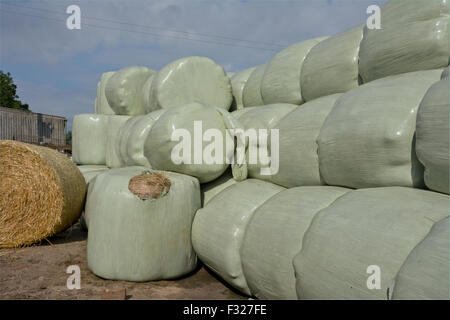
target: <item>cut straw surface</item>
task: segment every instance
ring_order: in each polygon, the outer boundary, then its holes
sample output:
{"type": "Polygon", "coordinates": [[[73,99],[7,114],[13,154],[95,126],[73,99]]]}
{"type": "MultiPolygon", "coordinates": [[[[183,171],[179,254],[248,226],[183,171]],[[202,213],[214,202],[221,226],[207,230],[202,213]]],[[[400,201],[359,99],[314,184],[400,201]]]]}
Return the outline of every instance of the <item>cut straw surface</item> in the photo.
{"type": "Polygon", "coordinates": [[[47,148],[14,141],[2,140],[0,146],[0,248],[17,247],[32,244],[64,230],[76,222],[81,213],[84,201],[86,186],[83,176],[76,166],[64,155],[54,150],[47,148]]]}

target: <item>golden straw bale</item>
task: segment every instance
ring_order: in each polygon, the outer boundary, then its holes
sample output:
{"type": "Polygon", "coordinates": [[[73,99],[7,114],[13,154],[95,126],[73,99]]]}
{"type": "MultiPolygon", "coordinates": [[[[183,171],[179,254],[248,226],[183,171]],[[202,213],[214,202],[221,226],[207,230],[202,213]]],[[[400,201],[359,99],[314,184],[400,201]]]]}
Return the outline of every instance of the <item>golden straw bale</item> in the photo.
{"type": "Polygon", "coordinates": [[[74,164],[64,155],[54,150],[47,148],[14,141],[2,140],[0,146],[0,248],[6,248],[32,244],[64,230],[76,222],[80,215],[83,207],[86,190],[86,184],[82,174],[74,164]]]}

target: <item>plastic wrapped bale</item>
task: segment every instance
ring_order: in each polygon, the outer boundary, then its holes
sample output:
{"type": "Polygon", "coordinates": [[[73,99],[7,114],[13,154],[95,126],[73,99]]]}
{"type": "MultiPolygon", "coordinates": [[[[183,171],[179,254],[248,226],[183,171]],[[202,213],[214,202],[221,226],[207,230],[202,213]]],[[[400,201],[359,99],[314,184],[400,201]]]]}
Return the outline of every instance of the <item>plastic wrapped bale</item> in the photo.
{"type": "Polygon", "coordinates": [[[126,165],[120,155],[120,135],[122,127],[130,118],[130,116],[116,115],[108,116],[107,132],[106,155],[106,165],[111,168],[116,168],[126,165]]]}
{"type": "Polygon", "coordinates": [[[201,183],[202,203],[202,207],[206,205],[213,197],[228,187],[238,182],[233,178],[231,168],[228,168],[223,175],[216,179],[208,183],[202,184],[201,183]]]}
{"type": "Polygon", "coordinates": [[[418,0],[414,1],[400,0],[391,0],[381,8],[381,29],[370,30],[365,26],[359,54],[359,73],[365,83],[377,79],[392,75],[423,70],[443,68],[449,65],[449,6],[447,0],[418,0]]]}
{"type": "Polygon", "coordinates": [[[363,26],[358,26],[349,30],[331,37],[314,46],[305,58],[301,71],[301,92],[303,100],[308,101],[321,97],[339,93],[343,93],[357,87],[359,83],[358,60],[359,47],[363,34],[363,26]]]}
{"type": "Polygon", "coordinates": [[[253,213],[257,208],[274,195],[283,190],[285,188],[259,180],[249,179],[228,187],[211,199],[204,208],[197,211],[192,228],[192,242],[195,250],[201,261],[231,285],[246,294],[250,294],[243,272],[240,254],[246,228],[253,213]]]}
{"type": "Polygon", "coordinates": [[[299,105],[303,103],[302,90],[300,86],[300,78],[302,66],[305,58],[312,48],[325,38],[316,38],[297,43],[281,51],[275,55],[273,59],[269,62],[262,79],[261,86],[261,93],[264,104],[283,103],[287,103],[299,105]]]}
{"type": "Polygon", "coordinates": [[[252,139],[251,135],[245,136],[248,141],[248,145],[246,153],[246,158],[249,177],[269,181],[271,181],[272,176],[271,171],[278,169],[278,165],[273,162],[276,161],[270,151],[271,131],[270,131],[280,120],[298,107],[297,105],[280,103],[258,107],[253,107],[242,109],[247,111],[242,111],[238,114],[235,115],[243,129],[246,130],[252,129],[256,131],[252,139]],[[264,145],[264,138],[259,131],[261,129],[267,130],[267,138],[266,145],[264,145]],[[261,160],[261,151],[270,159],[270,163],[266,165],[267,159],[261,160]],[[266,171],[263,175],[262,170],[266,171]],[[259,141],[261,137],[263,141],[259,141]],[[260,142],[263,142],[262,146],[260,142]]]}
{"type": "MultiPolygon", "coordinates": [[[[146,115],[139,118],[128,130],[126,139],[121,139],[120,144],[121,152],[125,161],[125,165],[130,166],[141,166],[152,167],[144,155],[144,145],[148,135],[153,125],[166,110],[162,109],[150,113],[146,115]]],[[[153,152],[157,152],[157,150],[153,150],[153,152]]]]}
{"type": "Polygon", "coordinates": [[[72,161],[78,164],[93,165],[106,165],[106,156],[107,134],[109,116],[96,114],[79,114],[74,116],[72,124],[72,161]]]}
{"type": "Polygon", "coordinates": [[[110,169],[106,166],[102,165],[80,165],[76,167],[79,169],[83,176],[85,180],[86,184],[87,184],[94,178],[99,174],[110,169]]]}
{"type": "Polygon", "coordinates": [[[448,300],[450,296],[449,265],[449,228],[449,217],[436,223],[423,241],[415,247],[406,260],[389,288],[389,298],[396,300],[423,300],[427,299],[436,300],[448,300]]]}
{"type": "Polygon", "coordinates": [[[448,68],[445,68],[441,76],[441,79],[444,79],[449,78],[449,71],[450,67],[446,67],[448,68]]]}
{"type": "Polygon", "coordinates": [[[318,138],[318,151],[321,176],[326,184],[343,186],[355,188],[394,186],[417,187],[423,187],[423,167],[417,159],[414,145],[417,110],[421,100],[430,86],[440,78],[440,70],[413,73],[389,77],[366,84],[350,91],[339,98],[325,121],[318,138]]]}
{"type": "Polygon", "coordinates": [[[231,78],[231,82],[232,92],[234,99],[235,109],[239,110],[240,109],[244,108],[243,99],[243,94],[244,88],[252,72],[254,71],[255,67],[253,67],[241,71],[234,74],[231,78]]]}
{"type": "Polygon", "coordinates": [[[105,93],[108,103],[117,115],[142,115],[146,113],[146,107],[144,106],[142,97],[144,85],[148,78],[154,75],[157,72],[145,67],[134,66],[132,67],[128,67],[121,69],[113,74],[106,83],[105,93]]]}
{"type": "Polygon", "coordinates": [[[105,91],[106,84],[107,82],[115,72],[107,72],[102,74],[101,79],[97,86],[97,96],[95,102],[95,113],[98,114],[112,115],[115,114],[114,110],[111,108],[106,98],[105,91]]]}
{"type": "Polygon", "coordinates": [[[267,65],[266,64],[255,67],[251,73],[244,86],[242,95],[243,107],[245,108],[255,106],[261,106],[265,104],[262,97],[261,92],[261,84],[265,69],[267,65]]]}
{"type": "Polygon", "coordinates": [[[129,159],[127,151],[129,138],[132,132],[132,127],[140,120],[145,116],[132,116],[122,125],[120,131],[118,135],[118,154],[124,166],[127,165],[137,165],[133,163],[131,159],[129,159]]]}
{"type": "Polygon", "coordinates": [[[82,174],[72,162],[64,155],[52,149],[9,140],[1,140],[0,145],[0,190],[1,194],[0,201],[0,248],[16,247],[33,244],[68,228],[78,220],[83,206],[86,189],[86,184],[82,174]]]}
{"type": "Polygon", "coordinates": [[[141,97],[144,108],[145,113],[150,113],[152,104],[151,103],[151,85],[155,75],[156,75],[156,71],[155,73],[148,77],[142,87],[141,97]]]}
{"type": "Polygon", "coordinates": [[[222,67],[209,58],[193,56],[195,57],[188,57],[177,60],[163,67],[152,80],[150,102],[150,111],[175,107],[179,105],[187,104],[195,101],[201,103],[210,105],[229,110],[233,98],[231,92],[230,80],[222,67]]]}
{"type": "Polygon", "coordinates": [[[325,184],[319,172],[319,160],[317,152],[318,147],[316,141],[324,122],[326,118],[333,108],[336,101],[342,94],[336,94],[326,97],[322,97],[306,103],[289,113],[276,124],[273,128],[278,130],[279,138],[279,169],[277,173],[270,176],[270,181],[288,188],[302,186],[316,186],[325,184]]]}
{"type": "Polygon", "coordinates": [[[227,163],[226,124],[221,114],[213,107],[194,102],[188,104],[170,108],[154,123],[147,137],[144,147],[144,155],[154,169],[172,171],[197,177],[202,184],[213,180],[222,175],[229,165],[227,163]],[[209,142],[203,140],[203,134],[211,133],[209,142]]]}
{"type": "Polygon", "coordinates": [[[426,186],[430,189],[449,194],[449,142],[449,138],[450,96],[449,98],[450,84],[448,78],[444,78],[432,86],[428,91],[422,101],[418,110],[416,132],[417,130],[416,151],[417,155],[421,163],[425,166],[424,179],[426,186]]]}
{"type": "Polygon", "coordinates": [[[192,177],[169,172],[146,171],[139,167],[113,169],[97,176],[88,194],[86,212],[89,217],[89,229],[87,245],[87,257],[89,269],[98,276],[107,279],[133,281],[146,281],[177,278],[190,272],[196,267],[197,257],[192,248],[190,237],[191,225],[196,211],[200,206],[200,192],[198,180],[192,177]]]}
{"type": "Polygon", "coordinates": [[[297,299],[295,274],[292,262],[294,257],[301,249],[303,236],[317,212],[327,207],[335,200],[346,193],[349,189],[334,187],[299,187],[282,191],[271,198],[258,208],[253,215],[246,230],[241,252],[242,264],[245,278],[252,294],[261,299],[297,299]]]}
{"type": "Polygon", "coordinates": [[[412,188],[398,187],[377,188],[361,189],[349,192],[318,213],[313,220],[303,239],[302,249],[294,259],[297,295],[301,299],[387,299],[387,290],[391,282],[414,247],[425,238],[435,223],[447,217],[449,199],[447,195],[412,188]]]}

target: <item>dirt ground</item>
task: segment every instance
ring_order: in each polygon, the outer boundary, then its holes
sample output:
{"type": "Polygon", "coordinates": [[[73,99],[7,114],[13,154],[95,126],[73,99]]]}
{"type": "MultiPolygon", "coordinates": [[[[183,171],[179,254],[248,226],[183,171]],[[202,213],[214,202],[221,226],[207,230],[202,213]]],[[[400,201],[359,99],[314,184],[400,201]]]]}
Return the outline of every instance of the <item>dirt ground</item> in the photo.
{"type": "Polygon", "coordinates": [[[81,230],[81,225],[77,224],[63,233],[51,238],[46,242],[32,247],[16,249],[0,250],[0,299],[98,299],[107,298],[104,294],[106,289],[112,292],[112,297],[120,296],[124,288],[126,293],[126,299],[249,299],[233,291],[207,269],[200,267],[193,273],[181,279],[170,281],[156,281],[140,283],[121,281],[104,280],[95,275],[87,268],[86,251],[86,243],[87,233],[81,230]],[[66,273],[66,268],[70,265],[79,265],[81,272],[81,289],[69,290],[66,285],[67,280],[70,275],[66,273]]]}

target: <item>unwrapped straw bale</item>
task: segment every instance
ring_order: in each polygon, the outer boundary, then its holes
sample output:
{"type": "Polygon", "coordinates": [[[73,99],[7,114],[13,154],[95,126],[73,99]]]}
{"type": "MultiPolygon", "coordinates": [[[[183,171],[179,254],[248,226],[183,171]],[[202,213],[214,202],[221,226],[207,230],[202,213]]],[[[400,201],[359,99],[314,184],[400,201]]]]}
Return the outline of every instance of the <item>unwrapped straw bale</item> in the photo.
{"type": "Polygon", "coordinates": [[[30,245],[64,230],[77,221],[80,216],[84,201],[86,189],[86,184],[82,174],[72,162],[64,155],[49,148],[7,140],[1,140],[0,148],[0,248],[18,247],[24,245],[30,245]]]}

